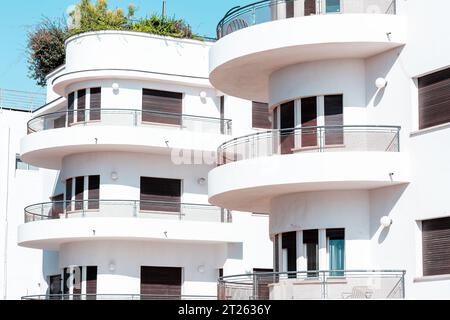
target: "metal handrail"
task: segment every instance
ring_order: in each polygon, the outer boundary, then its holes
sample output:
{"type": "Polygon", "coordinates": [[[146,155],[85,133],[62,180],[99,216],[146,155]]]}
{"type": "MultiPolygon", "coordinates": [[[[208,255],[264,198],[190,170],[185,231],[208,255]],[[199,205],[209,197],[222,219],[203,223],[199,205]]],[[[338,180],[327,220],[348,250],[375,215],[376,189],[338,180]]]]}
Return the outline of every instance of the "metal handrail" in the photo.
{"type": "MultiPolygon", "coordinates": [[[[404,284],[406,271],[404,270],[312,270],[308,271],[272,272],[265,272],[225,276],[218,278],[218,296],[220,300],[248,299],[252,300],[269,299],[269,287],[281,283],[287,285],[304,281],[305,286],[301,295],[304,299],[307,295],[312,299],[348,299],[353,298],[360,299],[360,296],[355,295],[353,291],[366,290],[367,294],[363,299],[405,299],[405,293],[404,284]]],[[[302,286],[295,290],[301,290],[302,286]]]]}
{"type": "MultiPolygon", "coordinates": [[[[342,151],[363,151],[400,152],[400,126],[386,125],[333,125],[331,126],[311,126],[283,129],[276,129],[263,131],[238,137],[225,142],[219,146],[217,152],[219,165],[252,158],[268,156],[279,154],[287,154],[280,151],[283,138],[293,137],[292,142],[292,148],[295,152],[308,151],[324,152],[331,149],[342,151]],[[327,143],[327,138],[334,135],[343,144],[331,143],[327,143]],[[310,138],[309,145],[301,146],[303,138],[310,138]],[[360,140],[355,142],[355,137],[360,140]],[[236,159],[238,154],[241,159],[236,159]],[[232,158],[228,157],[231,153],[232,158]]],[[[294,151],[288,153],[294,153],[294,151]]]]}
{"type": "MultiPolygon", "coordinates": [[[[212,117],[186,114],[182,114],[154,111],[150,111],[139,109],[100,108],[93,109],[73,110],[67,110],[48,113],[40,115],[28,121],[27,126],[29,134],[56,128],[51,128],[47,129],[43,128],[35,128],[38,124],[45,123],[46,120],[57,120],[58,118],[65,117],[64,128],[80,125],[101,122],[101,120],[86,120],[92,114],[103,115],[132,114],[135,119],[133,126],[138,126],[138,115],[155,116],[163,118],[174,119],[180,120],[180,126],[182,126],[182,122],[189,120],[204,122],[217,122],[220,128],[219,129],[225,134],[231,134],[232,124],[232,120],[212,117]],[[85,121],[74,121],[71,123],[68,122],[68,116],[70,115],[73,117],[81,113],[84,115],[85,121]]],[[[144,123],[146,121],[140,121],[144,123]]]]}
{"type": "Polygon", "coordinates": [[[162,201],[128,200],[106,200],[90,199],[88,200],[75,200],[57,201],[35,204],[28,206],[24,209],[24,219],[26,223],[37,221],[48,220],[66,219],[74,217],[81,218],[88,217],[93,213],[99,213],[105,217],[139,217],[139,213],[150,218],[152,214],[157,214],[160,219],[162,215],[171,216],[175,216],[180,220],[190,219],[196,221],[202,221],[228,223],[232,223],[232,215],[230,210],[225,209],[206,204],[200,204],[162,201]],[[116,208],[120,213],[113,215],[111,209],[107,210],[109,214],[102,212],[102,207],[111,206],[116,208]],[[127,212],[127,208],[132,211],[127,212]],[[199,219],[198,215],[203,217],[199,219]]]}
{"type": "MultiPolygon", "coordinates": [[[[224,32],[225,25],[237,19],[241,19],[245,21],[248,25],[247,26],[258,24],[255,17],[257,10],[268,7],[274,7],[283,4],[287,2],[295,2],[298,0],[262,0],[243,6],[237,6],[230,9],[219,22],[216,29],[217,37],[219,39],[237,30],[233,30],[228,33],[224,32]],[[245,20],[245,15],[252,12],[252,21],[245,20]]],[[[392,0],[387,7],[383,10],[385,14],[396,14],[396,0],[392,0]]],[[[277,20],[279,18],[272,18],[272,17],[266,21],[260,22],[261,23],[277,20]]],[[[317,15],[322,14],[327,14],[319,8],[317,15]]],[[[239,30],[247,27],[241,24],[241,28],[237,28],[239,30]]]]}
{"type": "Polygon", "coordinates": [[[21,297],[21,300],[217,300],[217,296],[201,295],[159,295],[137,294],[49,294],[45,295],[33,295],[25,296],[21,297]]]}

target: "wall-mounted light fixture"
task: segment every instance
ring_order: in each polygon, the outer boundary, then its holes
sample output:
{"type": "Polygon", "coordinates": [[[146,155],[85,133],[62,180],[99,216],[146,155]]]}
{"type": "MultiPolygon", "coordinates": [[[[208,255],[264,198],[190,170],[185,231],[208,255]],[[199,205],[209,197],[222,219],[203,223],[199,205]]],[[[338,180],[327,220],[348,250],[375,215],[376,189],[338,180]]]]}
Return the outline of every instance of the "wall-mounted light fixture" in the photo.
{"type": "Polygon", "coordinates": [[[205,91],[201,91],[200,94],[200,98],[202,99],[206,99],[207,97],[207,93],[205,91]]]}
{"type": "Polygon", "coordinates": [[[392,219],[387,216],[382,216],[380,220],[380,224],[385,228],[387,228],[391,226],[393,221],[392,220],[392,219]]]}
{"type": "Polygon", "coordinates": [[[202,263],[202,265],[199,265],[197,269],[198,272],[200,273],[204,273],[205,271],[205,267],[202,263]]]}
{"type": "Polygon", "coordinates": [[[112,261],[110,262],[108,267],[110,272],[114,272],[116,269],[116,265],[114,261],[112,261]]]}
{"type": "Polygon", "coordinates": [[[118,179],[118,173],[116,171],[112,171],[111,174],[111,178],[113,181],[117,181],[118,179]]]}
{"type": "Polygon", "coordinates": [[[197,181],[198,184],[200,185],[204,185],[206,183],[206,179],[202,177],[203,178],[199,178],[197,181]]]}
{"type": "Polygon", "coordinates": [[[118,92],[120,88],[119,84],[115,82],[115,83],[112,84],[112,88],[114,92],[114,93],[118,93],[118,92]]]}
{"type": "Polygon", "coordinates": [[[381,77],[376,79],[375,84],[378,89],[382,89],[386,87],[387,85],[387,80],[384,78],[381,77]]]}

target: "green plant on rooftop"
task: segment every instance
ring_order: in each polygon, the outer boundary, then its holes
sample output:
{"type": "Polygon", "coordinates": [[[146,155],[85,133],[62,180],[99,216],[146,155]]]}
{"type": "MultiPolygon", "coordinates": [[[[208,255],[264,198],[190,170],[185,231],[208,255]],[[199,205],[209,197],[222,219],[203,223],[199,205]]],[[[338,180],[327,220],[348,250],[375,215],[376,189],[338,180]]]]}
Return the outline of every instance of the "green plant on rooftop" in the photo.
{"type": "Polygon", "coordinates": [[[28,33],[28,39],[27,48],[29,68],[29,76],[36,81],[39,86],[46,86],[46,76],[53,70],[65,63],[65,41],[70,37],[78,34],[92,31],[109,30],[115,30],[134,31],[173,37],[201,40],[204,38],[193,33],[190,25],[181,19],[163,17],[157,14],[153,14],[148,17],[142,18],[135,18],[135,8],[133,4],[128,5],[127,14],[121,8],[113,10],[109,9],[106,0],[98,0],[94,3],[90,0],[81,0],[74,8],[70,15],[68,24],[64,23],[63,19],[52,20],[48,18],[44,18],[35,28],[28,33]]]}

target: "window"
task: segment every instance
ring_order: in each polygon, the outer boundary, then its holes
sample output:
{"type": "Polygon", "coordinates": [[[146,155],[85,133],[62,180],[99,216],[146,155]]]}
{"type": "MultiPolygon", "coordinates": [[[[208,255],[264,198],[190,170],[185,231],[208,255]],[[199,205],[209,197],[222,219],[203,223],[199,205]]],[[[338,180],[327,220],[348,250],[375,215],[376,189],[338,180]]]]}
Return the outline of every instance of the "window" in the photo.
{"type": "Polygon", "coordinates": [[[344,134],[342,126],[343,126],[343,95],[329,95],[324,97],[325,126],[336,127],[333,129],[326,129],[325,136],[325,145],[329,146],[332,145],[340,145],[344,144],[344,134]]]}
{"type": "Polygon", "coordinates": [[[279,235],[275,235],[273,243],[274,245],[274,268],[275,272],[280,272],[279,255],[279,235]]]}
{"type": "Polygon", "coordinates": [[[142,108],[142,122],[149,122],[176,125],[182,125],[182,104],[183,94],[181,93],[163,91],[147,89],[143,89],[142,108]]]}
{"type": "Polygon", "coordinates": [[[345,229],[326,229],[327,243],[328,253],[329,267],[331,271],[330,276],[344,276],[345,264],[345,229]]]}
{"type": "Polygon", "coordinates": [[[88,177],[80,176],[81,177],[70,178],[66,180],[66,194],[65,192],[66,209],[67,211],[80,210],[99,210],[100,190],[100,175],[93,175],[88,177]],[[87,209],[85,205],[85,204],[87,204],[87,209]]]}
{"type": "Polygon", "coordinates": [[[294,0],[286,0],[286,18],[293,18],[294,16],[294,0]]]}
{"type": "Polygon", "coordinates": [[[49,276],[49,294],[52,295],[58,295],[62,294],[61,281],[61,275],[59,274],[57,275],[55,275],[49,276]]]}
{"type": "Polygon", "coordinates": [[[307,262],[307,271],[309,271],[307,277],[316,277],[319,275],[315,272],[309,272],[312,271],[317,271],[319,266],[318,256],[318,230],[304,230],[303,233],[303,239],[305,254],[307,262]]]}
{"type": "MultiPolygon", "coordinates": [[[[99,121],[101,118],[101,87],[96,87],[98,88],[83,89],[73,92],[68,95],[68,126],[78,122],[95,121],[99,121]],[[88,92],[89,94],[89,105],[88,102],[88,92]]],[[[60,118],[54,120],[54,127],[57,128],[64,127],[63,123],[65,123],[65,116],[61,116],[60,118]]]]}
{"type": "Polygon", "coordinates": [[[252,102],[252,127],[256,129],[271,129],[272,127],[272,123],[270,119],[269,107],[267,103],[256,102],[252,102]]]}
{"type": "Polygon", "coordinates": [[[340,0],[325,0],[326,4],[326,13],[338,13],[341,11],[340,8],[340,0]]]}
{"type": "Polygon", "coordinates": [[[422,221],[422,243],[423,265],[423,276],[432,276],[437,275],[450,274],[450,217],[445,218],[422,221]]]}
{"type": "MultiPolygon", "coordinates": [[[[297,270],[296,263],[297,256],[296,243],[296,232],[283,233],[282,240],[283,268],[285,272],[294,272],[297,270]]],[[[297,276],[294,274],[289,274],[288,277],[290,278],[294,278],[297,276]]]]}
{"type": "Polygon", "coordinates": [[[177,212],[180,212],[181,190],[181,180],[159,178],[141,177],[140,188],[140,198],[141,202],[140,206],[140,210],[145,211],[177,212]]]}
{"type": "Polygon", "coordinates": [[[20,155],[17,154],[16,157],[15,169],[18,170],[22,170],[35,171],[39,170],[37,167],[30,165],[26,163],[21,160],[20,155]]]}
{"type": "Polygon", "coordinates": [[[86,269],[86,290],[87,298],[88,300],[92,300],[96,299],[97,289],[97,281],[98,267],[96,266],[87,266],[86,269]]]}
{"type": "Polygon", "coordinates": [[[419,129],[424,129],[450,122],[450,68],[422,77],[418,79],[419,97],[419,129]]]}

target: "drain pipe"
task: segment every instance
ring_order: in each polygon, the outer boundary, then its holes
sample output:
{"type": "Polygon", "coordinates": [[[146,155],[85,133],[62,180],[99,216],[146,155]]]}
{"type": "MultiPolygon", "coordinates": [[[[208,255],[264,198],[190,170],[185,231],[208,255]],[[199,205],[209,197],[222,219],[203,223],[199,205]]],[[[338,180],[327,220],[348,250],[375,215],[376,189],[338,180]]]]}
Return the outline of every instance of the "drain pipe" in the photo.
{"type": "Polygon", "coordinates": [[[7,156],[7,161],[6,180],[6,184],[5,207],[5,227],[4,250],[4,282],[3,280],[4,286],[3,299],[6,300],[7,296],[7,272],[8,264],[7,266],[8,250],[8,218],[9,196],[9,191],[10,169],[10,144],[11,130],[8,126],[8,138],[7,149],[8,147],[7,156]]]}

